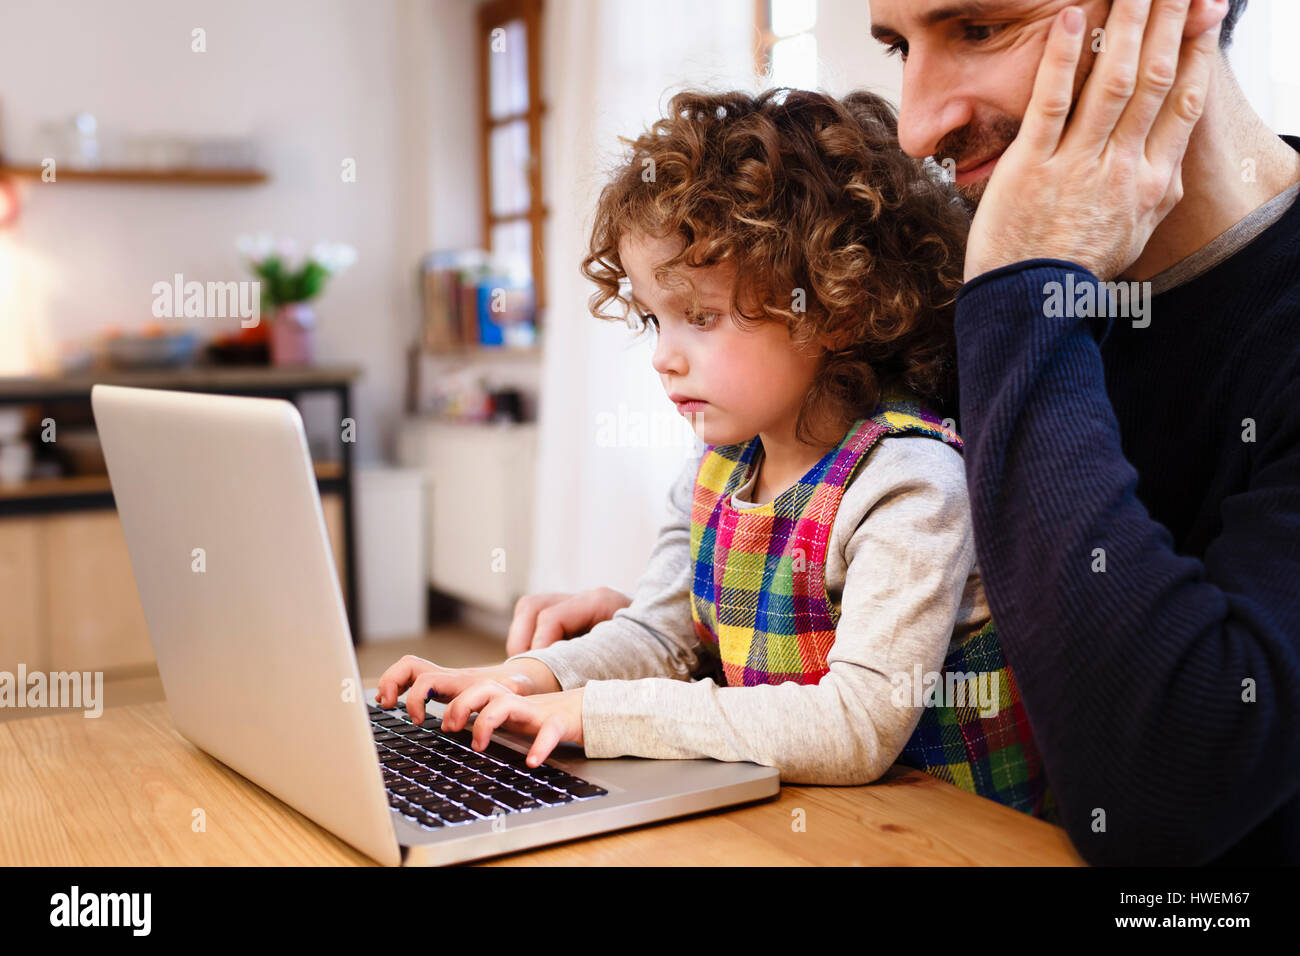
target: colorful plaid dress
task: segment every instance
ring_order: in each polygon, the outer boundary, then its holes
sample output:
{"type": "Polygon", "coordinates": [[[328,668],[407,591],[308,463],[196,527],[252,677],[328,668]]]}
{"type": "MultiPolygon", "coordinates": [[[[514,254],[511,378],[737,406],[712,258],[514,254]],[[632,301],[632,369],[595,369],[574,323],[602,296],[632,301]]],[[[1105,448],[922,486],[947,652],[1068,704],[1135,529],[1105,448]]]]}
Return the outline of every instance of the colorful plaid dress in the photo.
{"type": "MultiPolygon", "coordinates": [[[[817,684],[826,673],[840,611],[826,590],[825,567],[829,537],[845,489],[862,460],[880,439],[903,434],[924,435],[962,447],[957,435],[926,410],[894,393],[868,418],[854,422],[839,445],[828,453],[797,483],[768,504],[736,510],[730,496],[750,480],[759,439],[705,449],[696,479],[691,522],[692,618],[709,673],[720,686],[748,686],[785,683],[817,684]]],[[[973,792],[1037,816],[1054,818],[1054,808],[1016,684],[1003,658],[994,623],[951,644],[943,671],[996,673],[999,702],[997,716],[981,717],[976,701],[962,707],[928,706],[899,760],[973,792]]]]}

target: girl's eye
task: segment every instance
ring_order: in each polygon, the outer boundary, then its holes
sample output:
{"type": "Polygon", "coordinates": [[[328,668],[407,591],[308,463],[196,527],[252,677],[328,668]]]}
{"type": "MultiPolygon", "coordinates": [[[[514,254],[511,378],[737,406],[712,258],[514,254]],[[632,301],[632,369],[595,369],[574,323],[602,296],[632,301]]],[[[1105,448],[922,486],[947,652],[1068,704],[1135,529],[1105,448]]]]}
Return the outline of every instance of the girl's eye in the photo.
{"type": "Polygon", "coordinates": [[[713,312],[705,312],[703,313],[692,313],[687,316],[688,323],[697,328],[706,328],[712,325],[713,321],[717,318],[717,313],[713,312]],[[701,320],[699,324],[696,324],[696,320],[701,320]]]}
{"type": "Polygon", "coordinates": [[[647,313],[642,313],[642,318],[643,324],[648,324],[653,326],[657,330],[659,327],[659,323],[657,317],[652,313],[645,312],[647,313]]]}

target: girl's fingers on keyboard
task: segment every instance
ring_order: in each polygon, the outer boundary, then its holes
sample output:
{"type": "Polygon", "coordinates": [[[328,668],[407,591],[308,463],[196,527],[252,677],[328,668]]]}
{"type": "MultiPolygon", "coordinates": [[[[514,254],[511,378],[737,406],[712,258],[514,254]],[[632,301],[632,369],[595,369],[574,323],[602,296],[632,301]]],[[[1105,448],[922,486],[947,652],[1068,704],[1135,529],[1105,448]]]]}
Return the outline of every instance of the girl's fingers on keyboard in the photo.
{"type": "Polygon", "coordinates": [[[443,702],[452,700],[463,690],[480,679],[475,669],[452,669],[435,667],[417,676],[407,694],[407,709],[413,721],[418,724],[422,724],[427,715],[426,703],[431,699],[443,702]]]}
{"type": "Polygon", "coordinates": [[[564,738],[566,730],[566,725],[564,719],[558,715],[552,715],[544,720],[530,749],[527,756],[527,762],[529,766],[540,766],[551,754],[555,748],[564,738]]]}
{"type": "Polygon", "coordinates": [[[496,680],[478,680],[461,690],[447,706],[443,714],[442,725],[445,730],[454,731],[462,729],[473,711],[482,711],[485,705],[503,695],[516,696],[511,688],[496,680]]]}
{"type": "Polygon", "coordinates": [[[426,715],[425,704],[429,697],[431,691],[435,691],[435,687],[444,673],[440,668],[434,668],[418,675],[411,683],[406,696],[406,705],[408,713],[414,723],[421,724],[424,720],[426,715]]]}
{"type": "Polygon", "coordinates": [[[531,719],[533,711],[528,699],[512,693],[497,695],[480,708],[473,731],[471,746],[474,750],[481,751],[487,747],[492,735],[502,724],[513,720],[512,730],[522,733],[531,733],[536,729],[536,721],[531,719]]]}
{"type": "Polygon", "coordinates": [[[398,697],[409,687],[419,674],[437,667],[432,662],[412,655],[406,655],[389,667],[381,676],[378,683],[376,700],[379,705],[386,709],[395,706],[398,697]]]}

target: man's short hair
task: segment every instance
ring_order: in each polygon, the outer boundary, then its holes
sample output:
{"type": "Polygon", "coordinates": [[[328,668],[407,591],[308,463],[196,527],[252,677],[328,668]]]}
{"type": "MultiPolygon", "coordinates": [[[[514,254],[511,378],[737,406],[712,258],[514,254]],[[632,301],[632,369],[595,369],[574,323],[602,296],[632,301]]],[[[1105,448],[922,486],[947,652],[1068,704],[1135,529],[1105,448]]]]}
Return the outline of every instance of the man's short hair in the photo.
{"type": "Polygon", "coordinates": [[[1245,11],[1249,0],[1230,0],[1229,9],[1222,22],[1219,44],[1221,50],[1227,50],[1231,44],[1234,30],[1238,21],[1245,11]]]}

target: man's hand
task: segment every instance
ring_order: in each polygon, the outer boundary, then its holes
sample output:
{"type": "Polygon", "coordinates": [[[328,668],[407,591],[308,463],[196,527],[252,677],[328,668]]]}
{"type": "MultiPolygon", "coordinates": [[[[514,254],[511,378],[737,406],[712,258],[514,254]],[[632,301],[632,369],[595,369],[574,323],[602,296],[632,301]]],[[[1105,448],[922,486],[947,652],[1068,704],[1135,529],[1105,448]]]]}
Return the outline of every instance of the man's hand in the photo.
{"type": "Polygon", "coordinates": [[[561,593],[525,595],[517,602],[507,639],[507,657],[530,650],[544,648],[561,640],[583,634],[599,623],[612,617],[617,610],[627,607],[631,602],[627,596],[611,588],[604,587],[574,595],[561,593]]]}
{"type": "Polygon", "coordinates": [[[1199,35],[1183,38],[1190,0],[1114,0],[1105,28],[1106,46],[1086,81],[1067,130],[1076,72],[1086,34],[1083,11],[1067,6],[1053,23],[1021,129],[994,169],[972,223],[965,262],[966,281],[1004,265],[1035,258],[1055,258],[1079,263],[1104,280],[1113,279],[1136,260],[1160,222],[1182,197],[1181,165],[1191,133],[1203,110],[1217,49],[1220,22],[1199,35]]]}

